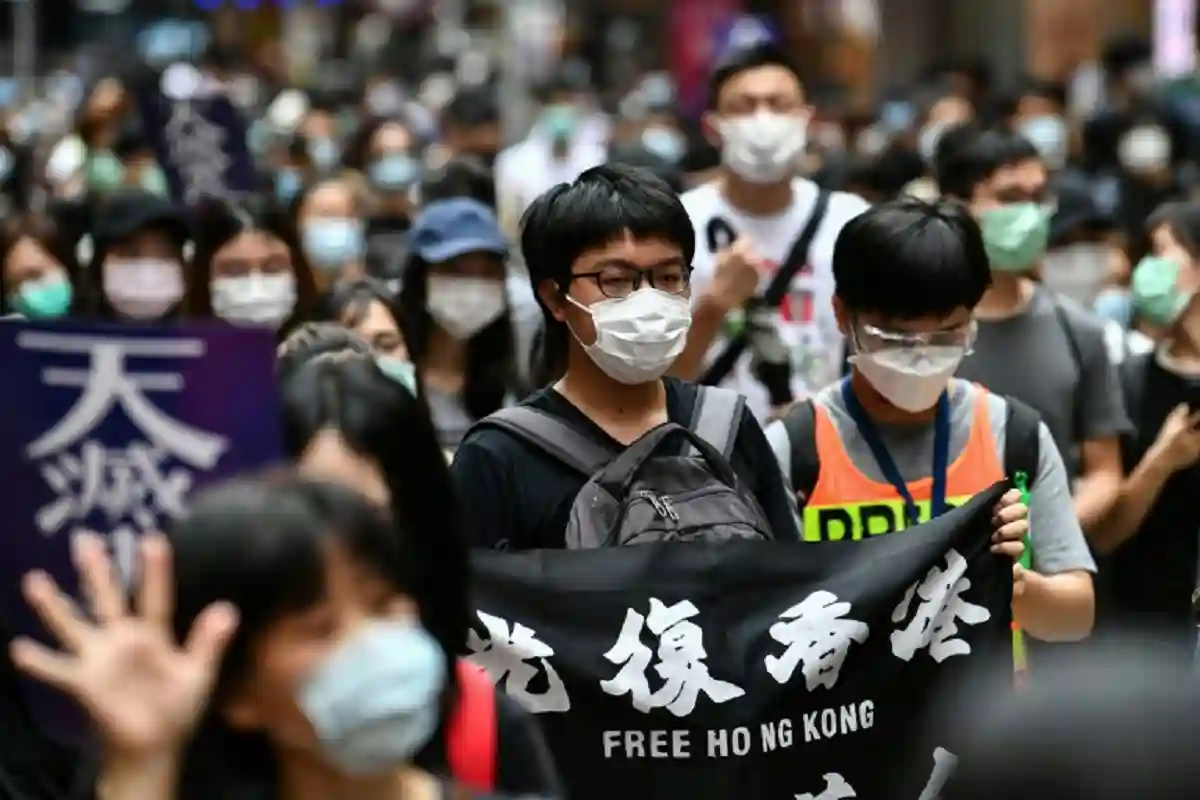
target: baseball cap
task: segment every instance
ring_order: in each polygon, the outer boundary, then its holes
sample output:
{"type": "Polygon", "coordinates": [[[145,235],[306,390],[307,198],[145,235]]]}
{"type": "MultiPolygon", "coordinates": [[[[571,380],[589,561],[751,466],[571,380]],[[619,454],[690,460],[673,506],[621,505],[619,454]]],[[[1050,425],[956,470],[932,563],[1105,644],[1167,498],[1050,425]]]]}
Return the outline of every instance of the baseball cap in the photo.
{"type": "Polygon", "coordinates": [[[503,256],[507,254],[508,246],[494,214],[486,205],[470,198],[453,198],[429,203],[414,221],[410,234],[411,250],[427,263],[442,263],[468,253],[485,252],[503,256]]]}
{"type": "Polygon", "coordinates": [[[181,244],[189,240],[191,232],[188,212],[181,206],[168,199],[142,189],[120,188],[107,195],[97,211],[94,227],[94,237],[98,247],[127,238],[138,231],[151,226],[166,228],[181,244]]]}

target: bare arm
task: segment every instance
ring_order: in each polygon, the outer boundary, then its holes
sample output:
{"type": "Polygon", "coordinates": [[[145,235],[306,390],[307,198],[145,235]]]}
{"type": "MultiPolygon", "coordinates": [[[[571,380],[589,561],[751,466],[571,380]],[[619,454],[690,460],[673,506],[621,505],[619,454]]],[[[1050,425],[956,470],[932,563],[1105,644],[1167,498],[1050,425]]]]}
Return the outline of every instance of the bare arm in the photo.
{"type": "Polygon", "coordinates": [[[1097,526],[1107,517],[1115,502],[1121,487],[1123,475],[1119,438],[1114,437],[1084,442],[1081,449],[1082,474],[1076,484],[1074,494],[1074,507],[1081,526],[1090,538],[1097,526]]]}
{"type": "Polygon", "coordinates": [[[119,757],[105,758],[96,793],[97,800],[171,800],[176,794],[178,770],[178,761],[175,757],[166,756],[146,759],[128,760],[119,757]]]}
{"type": "Polygon", "coordinates": [[[1012,608],[1014,620],[1032,636],[1042,641],[1055,642],[1076,641],[1086,638],[1091,632],[1094,621],[1094,593],[1091,573],[1080,570],[1047,575],[1026,572],[1024,593],[1014,599],[1012,608]]]}
{"type": "Polygon", "coordinates": [[[1151,449],[1120,487],[1116,501],[1105,520],[1090,532],[1090,540],[1100,553],[1108,555],[1133,536],[1157,501],[1165,484],[1174,472],[1159,456],[1156,451],[1151,449]]]}
{"type": "Polygon", "coordinates": [[[683,380],[696,381],[701,377],[707,352],[722,329],[728,309],[726,305],[710,294],[698,299],[692,310],[692,320],[684,349],[672,366],[671,374],[683,380]]]}

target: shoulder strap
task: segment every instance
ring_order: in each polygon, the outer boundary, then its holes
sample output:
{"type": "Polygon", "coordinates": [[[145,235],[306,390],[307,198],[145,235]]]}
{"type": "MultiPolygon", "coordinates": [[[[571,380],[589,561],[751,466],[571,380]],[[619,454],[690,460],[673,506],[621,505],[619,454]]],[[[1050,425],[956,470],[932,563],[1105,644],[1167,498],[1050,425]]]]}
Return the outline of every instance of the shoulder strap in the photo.
{"type": "Polygon", "coordinates": [[[787,476],[800,508],[805,506],[818,481],[820,468],[819,454],[816,439],[816,407],[812,400],[808,399],[794,405],[781,420],[787,433],[790,449],[790,475],[787,476]]]}
{"type": "MultiPolygon", "coordinates": [[[[762,303],[769,307],[779,306],[791,285],[793,279],[808,261],[809,252],[827,212],[831,196],[831,191],[823,187],[819,191],[810,217],[786,257],[773,276],[762,296],[762,303]]],[[[749,326],[743,326],[741,330],[726,346],[700,380],[702,384],[713,385],[721,383],[731,372],[748,344],[749,326]]]]}
{"type": "Polygon", "coordinates": [[[1031,487],[1037,476],[1037,469],[1040,457],[1040,432],[1041,418],[1039,413],[1027,404],[1013,397],[1005,396],[1006,408],[1006,431],[1003,464],[1006,477],[1011,478],[1018,472],[1025,472],[1031,487]]]}
{"type": "Polygon", "coordinates": [[[745,405],[745,398],[733,389],[700,385],[689,429],[713,446],[727,460],[731,458],[745,405]]]}
{"type": "Polygon", "coordinates": [[[1123,398],[1128,418],[1136,426],[1139,420],[1147,374],[1151,360],[1154,356],[1154,351],[1136,355],[1129,355],[1119,366],[1118,370],[1123,398]]]}
{"type": "MultiPolygon", "coordinates": [[[[1071,358],[1081,381],[1083,376],[1084,363],[1082,350],[1067,311],[1058,297],[1052,296],[1055,316],[1067,340],[1071,358]]],[[[1082,441],[1082,426],[1083,412],[1082,405],[1083,393],[1077,385],[1072,394],[1072,435],[1076,443],[1082,441]]]]}
{"type": "Polygon", "coordinates": [[[486,792],[495,788],[497,764],[497,729],[496,691],[491,679],[482,669],[461,658],[456,660],[456,668],[458,695],[447,732],[446,751],[448,766],[453,777],[461,785],[472,790],[486,792]]]}
{"type": "Polygon", "coordinates": [[[476,425],[500,428],[535,446],[560,462],[589,477],[610,461],[616,455],[593,439],[579,432],[560,419],[528,406],[515,406],[502,409],[480,420],[476,425]]]}

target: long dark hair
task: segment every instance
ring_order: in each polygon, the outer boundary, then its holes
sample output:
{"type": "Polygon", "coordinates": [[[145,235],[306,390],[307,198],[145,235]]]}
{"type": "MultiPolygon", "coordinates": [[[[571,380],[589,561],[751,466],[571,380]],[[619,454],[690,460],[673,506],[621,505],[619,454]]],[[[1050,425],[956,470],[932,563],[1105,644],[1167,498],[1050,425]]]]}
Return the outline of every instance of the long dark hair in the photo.
{"type": "MultiPolygon", "coordinates": [[[[515,356],[516,349],[510,307],[506,307],[505,313],[470,338],[467,347],[467,362],[462,394],[465,409],[477,421],[503,407],[506,397],[511,391],[518,390],[519,379],[515,356]]],[[[400,319],[411,360],[420,368],[427,353],[434,320],[427,309],[427,282],[432,265],[414,253],[410,253],[405,263],[399,301],[400,319]]]]}
{"type": "Polygon", "coordinates": [[[10,218],[0,225],[0,309],[6,308],[11,287],[7,286],[5,264],[14,247],[23,239],[27,238],[44,250],[63,267],[74,290],[71,311],[67,313],[72,316],[81,300],[82,293],[78,284],[79,270],[71,244],[51,217],[37,214],[27,214],[10,218]]]}
{"type": "Polygon", "coordinates": [[[240,205],[221,200],[214,200],[197,210],[195,249],[189,274],[186,309],[189,316],[207,319],[213,316],[210,290],[212,261],[215,254],[238,235],[251,230],[260,230],[282,241],[288,250],[296,281],[297,302],[293,313],[280,327],[278,335],[282,341],[298,324],[309,320],[316,310],[318,294],[310,267],[298,242],[295,229],[286,213],[262,203],[240,205]]]}

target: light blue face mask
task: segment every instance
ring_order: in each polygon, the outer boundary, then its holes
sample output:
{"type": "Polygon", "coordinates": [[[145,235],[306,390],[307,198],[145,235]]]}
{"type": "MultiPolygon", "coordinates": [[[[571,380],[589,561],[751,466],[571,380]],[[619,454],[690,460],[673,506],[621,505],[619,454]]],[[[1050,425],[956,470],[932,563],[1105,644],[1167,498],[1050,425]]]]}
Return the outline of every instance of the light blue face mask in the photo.
{"type": "Polygon", "coordinates": [[[308,154],[314,165],[321,172],[330,172],[336,167],[341,156],[340,148],[336,142],[329,138],[317,138],[310,141],[308,147],[308,154]]]}
{"type": "Polygon", "coordinates": [[[287,205],[298,195],[303,186],[303,180],[299,172],[295,169],[285,168],[276,173],[274,183],[276,199],[282,204],[287,205]]]}
{"type": "Polygon", "coordinates": [[[347,218],[322,218],[309,221],[302,231],[302,246],[313,267],[329,270],[337,270],[347,265],[361,261],[365,252],[365,236],[362,224],[358,220],[347,218]]]}
{"type": "Polygon", "coordinates": [[[1128,329],[1132,323],[1133,309],[1132,294],[1128,289],[1110,287],[1101,290],[1093,302],[1092,310],[1099,316],[1117,323],[1123,328],[1128,329]]]}
{"type": "Polygon", "coordinates": [[[541,114],[540,124],[545,132],[550,138],[561,141],[570,139],[575,133],[580,123],[580,114],[577,108],[571,104],[555,104],[545,108],[541,114]]]}
{"type": "Polygon", "coordinates": [[[687,145],[683,136],[672,129],[660,126],[650,126],[643,131],[640,138],[642,146],[648,151],[672,164],[677,164],[686,153],[687,145]]]}
{"type": "Polygon", "coordinates": [[[416,372],[414,364],[406,359],[390,356],[378,356],[376,360],[376,364],[384,374],[405,388],[415,397],[418,393],[416,372]]]}
{"type": "Polygon", "coordinates": [[[446,681],[445,657],[436,639],[412,621],[378,620],[365,623],[302,683],[296,700],[318,736],[325,759],[349,776],[378,775],[408,763],[429,741],[438,727],[441,695],[446,681]]]}
{"type": "Polygon", "coordinates": [[[419,177],[421,169],[419,163],[409,155],[400,153],[395,153],[382,156],[369,166],[369,177],[372,184],[378,188],[387,191],[402,191],[408,189],[419,177]]]}
{"type": "Polygon", "coordinates": [[[65,277],[52,275],[37,281],[28,281],[22,284],[19,290],[9,296],[9,305],[18,313],[29,319],[54,319],[64,317],[70,309],[73,296],[72,286],[65,277]]]}

